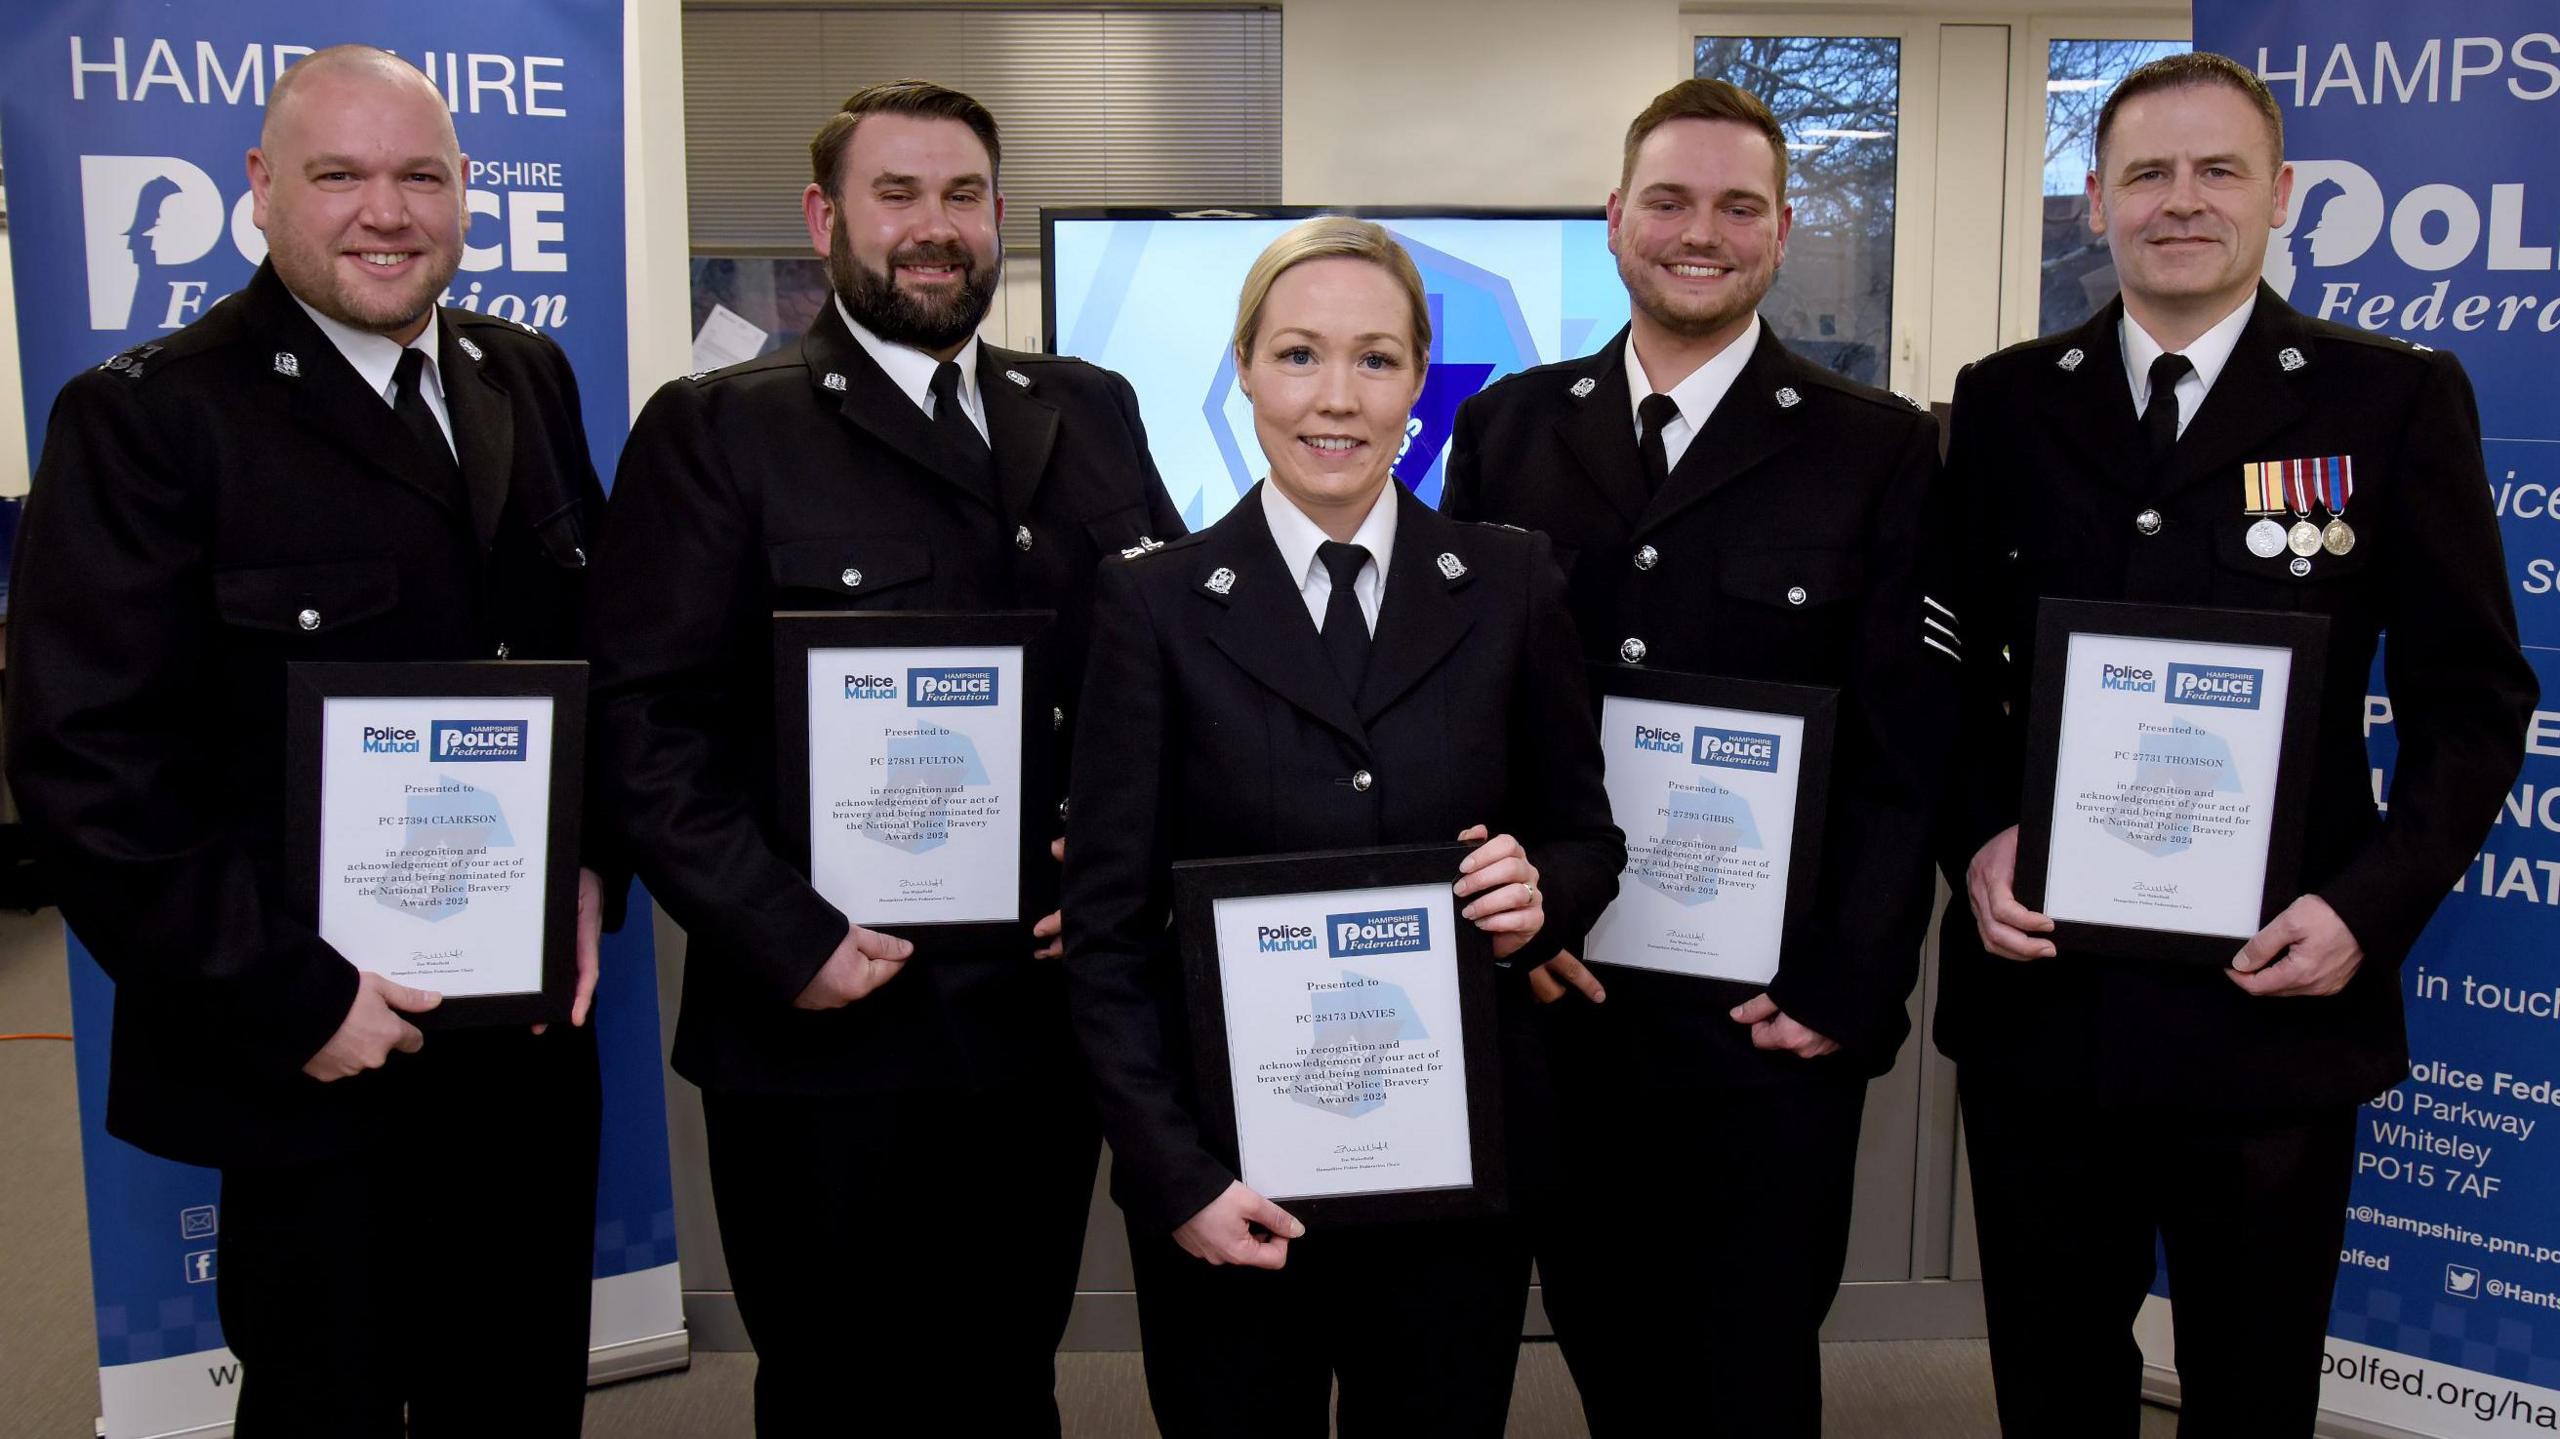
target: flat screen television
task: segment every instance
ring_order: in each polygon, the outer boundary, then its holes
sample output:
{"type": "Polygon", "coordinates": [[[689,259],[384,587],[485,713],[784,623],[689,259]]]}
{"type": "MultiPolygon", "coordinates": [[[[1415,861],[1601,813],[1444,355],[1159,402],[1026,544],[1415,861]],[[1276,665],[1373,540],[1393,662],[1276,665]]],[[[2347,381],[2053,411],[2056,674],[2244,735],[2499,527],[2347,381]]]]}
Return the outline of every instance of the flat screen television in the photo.
{"type": "Polygon", "coordinates": [[[1237,294],[1253,260],[1273,238],[1303,217],[1353,213],[1386,226],[1411,253],[1426,285],[1434,333],[1425,385],[1394,470],[1425,503],[1438,504],[1451,428],[1459,403],[1495,380],[1523,369],[1585,355],[1609,340],[1625,324],[1630,307],[1609,252],[1602,211],[1288,207],[1252,211],[1183,212],[1118,208],[1043,211],[1043,331],[1050,351],[1081,357],[1127,376],[1137,392],[1151,449],[1173,500],[1194,530],[1217,519],[1262,476],[1264,464],[1229,348],[1237,294]]]}

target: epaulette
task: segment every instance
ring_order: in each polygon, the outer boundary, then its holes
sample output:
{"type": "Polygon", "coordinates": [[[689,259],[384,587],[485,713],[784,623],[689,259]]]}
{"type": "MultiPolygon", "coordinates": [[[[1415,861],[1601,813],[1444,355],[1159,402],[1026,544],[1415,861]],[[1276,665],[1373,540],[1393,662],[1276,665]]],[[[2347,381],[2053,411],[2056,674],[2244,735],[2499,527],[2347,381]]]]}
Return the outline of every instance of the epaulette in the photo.
{"type": "Polygon", "coordinates": [[[100,366],[100,370],[120,374],[130,380],[140,380],[150,367],[150,361],[167,349],[163,343],[149,342],[134,346],[111,357],[100,366]]]}
{"type": "Polygon", "coordinates": [[[1203,531],[1184,535],[1168,541],[1141,536],[1141,544],[1121,549],[1118,553],[1121,561],[1136,562],[1147,561],[1163,555],[1182,551],[1196,546],[1204,540],[1207,532],[1203,531]]]}

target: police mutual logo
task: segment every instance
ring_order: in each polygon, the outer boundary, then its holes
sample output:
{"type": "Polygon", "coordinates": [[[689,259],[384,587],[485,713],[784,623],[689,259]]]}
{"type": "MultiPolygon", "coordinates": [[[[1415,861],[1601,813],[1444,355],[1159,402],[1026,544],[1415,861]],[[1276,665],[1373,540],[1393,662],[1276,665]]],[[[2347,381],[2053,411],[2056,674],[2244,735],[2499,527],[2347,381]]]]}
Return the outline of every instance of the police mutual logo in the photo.
{"type": "Polygon", "coordinates": [[[432,723],[432,757],[439,762],[522,762],[526,757],[528,723],[523,721],[466,720],[460,721],[438,720],[432,723]]]}
{"type": "Polygon", "coordinates": [[[1284,924],[1257,926],[1258,951],[1264,953],[1311,952],[1317,948],[1316,932],[1309,926],[1284,924]]]}
{"type": "Polygon", "coordinates": [[[422,746],[416,729],[396,726],[365,726],[361,733],[362,752],[368,754],[417,754],[422,746]]]}
{"type": "Polygon", "coordinates": [[[1778,735],[1700,726],[1692,734],[1691,762],[1698,765],[1776,774],[1779,766],[1780,740],[1778,735]]]}
{"type": "Polygon", "coordinates": [[[2169,668],[2169,692],[2164,698],[2170,704],[2255,710],[2260,707],[2263,670],[2204,666],[2172,663],[2169,668]]]}
{"type": "Polygon", "coordinates": [[[1327,916],[1325,923],[1329,957],[1336,959],[1426,951],[1429,947],[1428,916],[1421,907],[1327,916]]]}
{"type": "Polygon", "coordinates": [[[910,707],[990,707],[997,703],[997,671],[991,667],[911,669],[907,672],[907,694],[910,707]]]}
{"type": "Polygon", "coordinates": [[[1664,753],[1677,755],[1684,751],[1683,737],[1677,730],[1640,726],[1635,727],[1633,746],[1637,751],[1664,753]]]}
{"type": "Polygon", "coordinates": [[[899,695],[898,682],[891,676],[875,674],[843,676],[844,698],[851,700],[895,700],[899,695]]]}
{"type": "Polygon", "coordinates": [[[2156,693],[2158,685],[2156,672],[2146,667],[2125,665],[2104,664],[2101,671],[2100,686],[2102,690],[2132,693],[2156,693]]]}

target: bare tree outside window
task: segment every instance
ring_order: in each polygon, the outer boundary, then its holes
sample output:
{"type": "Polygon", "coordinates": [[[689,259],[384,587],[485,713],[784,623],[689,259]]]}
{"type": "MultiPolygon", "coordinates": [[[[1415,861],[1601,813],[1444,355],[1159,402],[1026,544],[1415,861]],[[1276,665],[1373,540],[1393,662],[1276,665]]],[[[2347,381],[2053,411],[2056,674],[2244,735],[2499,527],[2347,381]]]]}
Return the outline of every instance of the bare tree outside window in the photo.
{"type": "Polygon", "coordinates": [[[2094,165],[2097,121],[2107,95],[2127,74],[2149,61],[2190,49],[2181,41],[2072,39],[2051,41],[2049,49],[2043,189],[2039,332],[2047,334],[2077,326],[2110,302],[2118,291],[2115,270],[2102,238],[2089,233],[2085,178],[2094,165]]]}
{"type": "Polygon", "coordinates": [[[1727,80],[1757,95],[1772,109],[1789,144],[1789,192],[1795,216],[1785,265],[1761,312],[1788,346],[1828,368],[1869,385],[1884,385],[1890,356],[1899,100],[1899,40],[1891,37],[1697,37],[1693,73],[1727,80]]]}

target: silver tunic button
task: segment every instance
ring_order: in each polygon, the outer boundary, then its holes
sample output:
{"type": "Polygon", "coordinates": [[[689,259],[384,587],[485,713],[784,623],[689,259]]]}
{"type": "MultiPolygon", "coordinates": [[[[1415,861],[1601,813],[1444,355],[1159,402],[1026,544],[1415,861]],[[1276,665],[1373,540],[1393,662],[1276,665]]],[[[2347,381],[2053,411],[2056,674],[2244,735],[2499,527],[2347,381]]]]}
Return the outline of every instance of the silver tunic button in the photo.
{"type": "Polygon", "coordinates": [[[2163,527],[2163,518],[2156,509],[2145,509],[2136,516],[2134,522],[2138,531],[2145,536],[2157,535],[2163,527]]]}
{"type": "Polygon", "coordinates": [[[1017,550],[1028,551],[1033,548],[1034,542],[1033,534],[1027,526],[1018,526],[1014,539],[1017,550]]]}
{"type": "Polygon", "coordinates": [[[843,585],[849,588],[859,587],[863,579],[862,572],[857,568],[848,567],[841,572],[840,579],[843,585]]]}
{"type": "Polygon", "coordinates": [[[500,641],[495,648],[495,659],[505,660],[510,658],[511,650],[508,642],[500,641]]]}
{"type": "Polygon", "coordinates": [[[1641,639],[1631,637],[1623,641],[1619,651],[1622,660],[1630,664],[1638,664],[1644,661],[1648,648],[1641,639]]]}
{"type": "Polygon", "coordinates": [[[1372,774],[1368,770],[1362,769],[1354,772],[1350,780],[1352,788],[1356,791],[1365,793],[1372,788],[1374,781],[1372,774]]]}
{"type": "Polygon", "coordinates": [[[1792,586],[1787,590],[1786,595],[1787,602],[1791,605],[1800,606],[1806,602],[1807,596],[1806,590],[1800,586],[1792,586]]]}
{"type": "Polygon", "coordinates": [[[1633,564],[1639,571],[1650,571],[1659,563],[1660,555],[1656,548],[1648,544],[1640,548],[1633,557],[1633,564]]]}
{"type": "Polygon", "coordinates": [[[1062,707],[1053,707],[1053,731],[1062,731],[1066,722],[1066,714],[1062,707]]]}
{"type": "Polygon", "coordinates": [[[1063,822],[1068,818],[1070,806],[1070,800],[1063,799],[1058,802],[1056,809],[1058,819],[1063,822]]]}
{"type": "Polygon", "coordinates": [[[316,609],[306,608],[299,612],[296,622],[303,631],[314,631],[321,625],[322,617],[316,609]]]}

